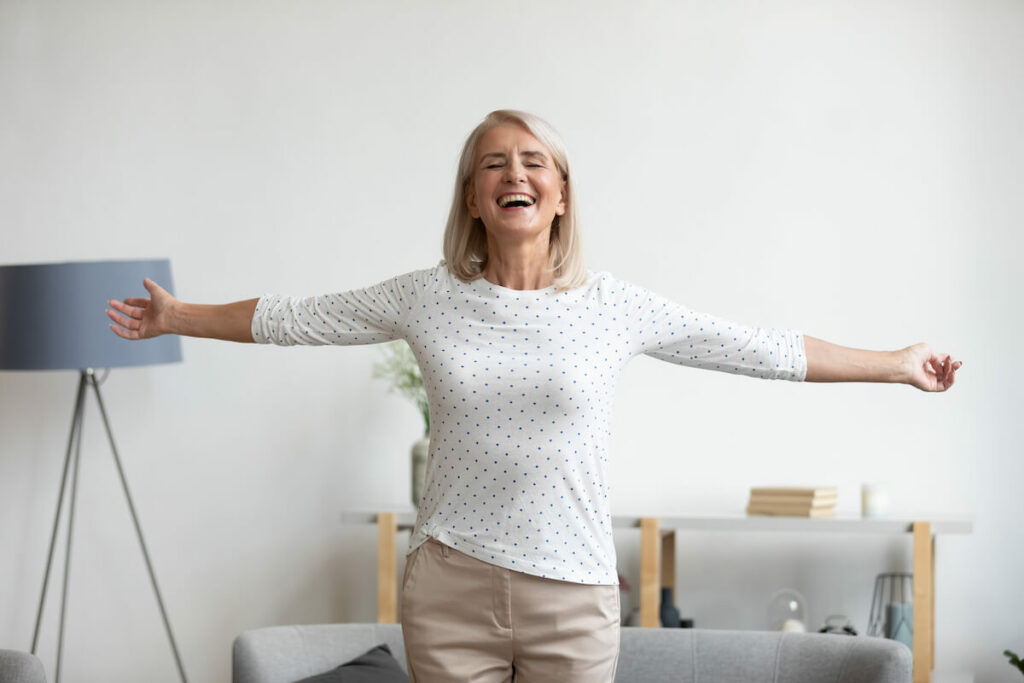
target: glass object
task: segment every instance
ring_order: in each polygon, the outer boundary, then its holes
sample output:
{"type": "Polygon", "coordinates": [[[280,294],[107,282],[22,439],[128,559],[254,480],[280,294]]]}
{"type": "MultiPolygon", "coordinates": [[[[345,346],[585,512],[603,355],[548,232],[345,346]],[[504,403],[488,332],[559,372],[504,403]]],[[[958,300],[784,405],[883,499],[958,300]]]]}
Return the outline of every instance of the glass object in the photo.
{"type": "Polygon", "coordinates": [[[883,637],[899,641],[912,648],[913,636],[913,573],[886,573],[876,576],[874,591],[866,636],[883,637]]]}
{"type": "Polygon", "coordinates": [[[806,632],[807,614],[806,601],[803,595],[794,589],[782,589],[773,594],[770,599],[767,612],[769,629],[779,631],[806,632]]]}

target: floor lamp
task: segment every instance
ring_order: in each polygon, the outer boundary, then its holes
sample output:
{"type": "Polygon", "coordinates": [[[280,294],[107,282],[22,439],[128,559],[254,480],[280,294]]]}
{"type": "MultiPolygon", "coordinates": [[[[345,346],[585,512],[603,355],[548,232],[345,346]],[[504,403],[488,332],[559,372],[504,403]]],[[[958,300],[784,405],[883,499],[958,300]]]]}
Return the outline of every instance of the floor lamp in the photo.
{"type": "Polygon", "coordinates": [[[129,342],[111,332],[105,312],[107,300],[133,295],[146,296],[141,281],[148,276],[170,289],[170,263],[165,259],[0,266],[0,370],[78,370],[79,380],[33,636],[31,651],[36,652],[63,506],[68,501],[67,528],[55,679],[60,682],[69,576],[84,412],[87,392],[95,395],[121,483],[182,683],[188,683],[157,583],[122,464],[117,451],[95,369],[181,362],[180,340],[175,335],[139,342],[129,342]]]}

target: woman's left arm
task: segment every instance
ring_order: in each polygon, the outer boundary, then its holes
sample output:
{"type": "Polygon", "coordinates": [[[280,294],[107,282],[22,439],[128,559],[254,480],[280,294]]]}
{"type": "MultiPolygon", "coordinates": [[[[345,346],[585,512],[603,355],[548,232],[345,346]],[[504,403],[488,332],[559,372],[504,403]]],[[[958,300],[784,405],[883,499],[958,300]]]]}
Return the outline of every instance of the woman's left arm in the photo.
{"type": "Polygon", "coordinates": [[[852,381],[906,383],[925,391],[941,392],[950,388],[954,383],[956,371],[962,366],[962,361],[956,361],[948,354],[936,353],[929,345],[921,343],[896,351],[871,351],[840,346],[806,335],[804,339],[807,368],[805,381],[816,382],[833,382],[852,381]]]}

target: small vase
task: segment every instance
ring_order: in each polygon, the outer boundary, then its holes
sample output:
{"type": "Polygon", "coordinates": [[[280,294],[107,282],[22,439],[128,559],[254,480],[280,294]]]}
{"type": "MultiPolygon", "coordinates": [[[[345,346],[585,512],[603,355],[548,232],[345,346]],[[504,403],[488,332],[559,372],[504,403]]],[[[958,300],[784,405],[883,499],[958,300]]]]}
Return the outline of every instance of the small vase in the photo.
{"type": "Polygon", "coordinates": [[[412,495],[413,506],[418,508],[423,488],[425,477],[426,462],[429,450],[429,436],[423,436],[413,444],[411,451],[412,495]]]}
{"type": "Polygon", "coordinates": [[[680,611],[673,604],[673,593],[671,588],[661,588],[660,619],[661,627],[669,627],[680,628],[680,611]]]}

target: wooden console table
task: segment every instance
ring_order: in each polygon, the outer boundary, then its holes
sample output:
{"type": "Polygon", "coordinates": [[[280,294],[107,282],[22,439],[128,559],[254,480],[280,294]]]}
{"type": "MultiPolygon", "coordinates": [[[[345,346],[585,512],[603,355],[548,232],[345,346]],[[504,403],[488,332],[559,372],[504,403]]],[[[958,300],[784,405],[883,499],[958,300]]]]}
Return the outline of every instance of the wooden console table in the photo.
{"type": "MultiPolygon", "coordinates": [[[[914,606],[913,651],[914,683],[928,683],[934,664],[934,597],[935,537],[940,534],[970,534],[973,522],[962,520],[932,520],[837,518],[807,518],[750,516],[684,517],[645,517],[613,516],[613,528],[639,528],[641,533],[640,626],[656,628],[659,624],[659,602],[661,587],[675,587],[675,531],[834,533],[853,533],[887,535],[913,534],[913,602],[914,606]]],[[[343,512],[342,522],[348,524],[376,524],[378,528],[378,623],[397,623],[396,533],[400,530],[412,530],[416,512],[407,510],[399,512],[343,512]]]]}

